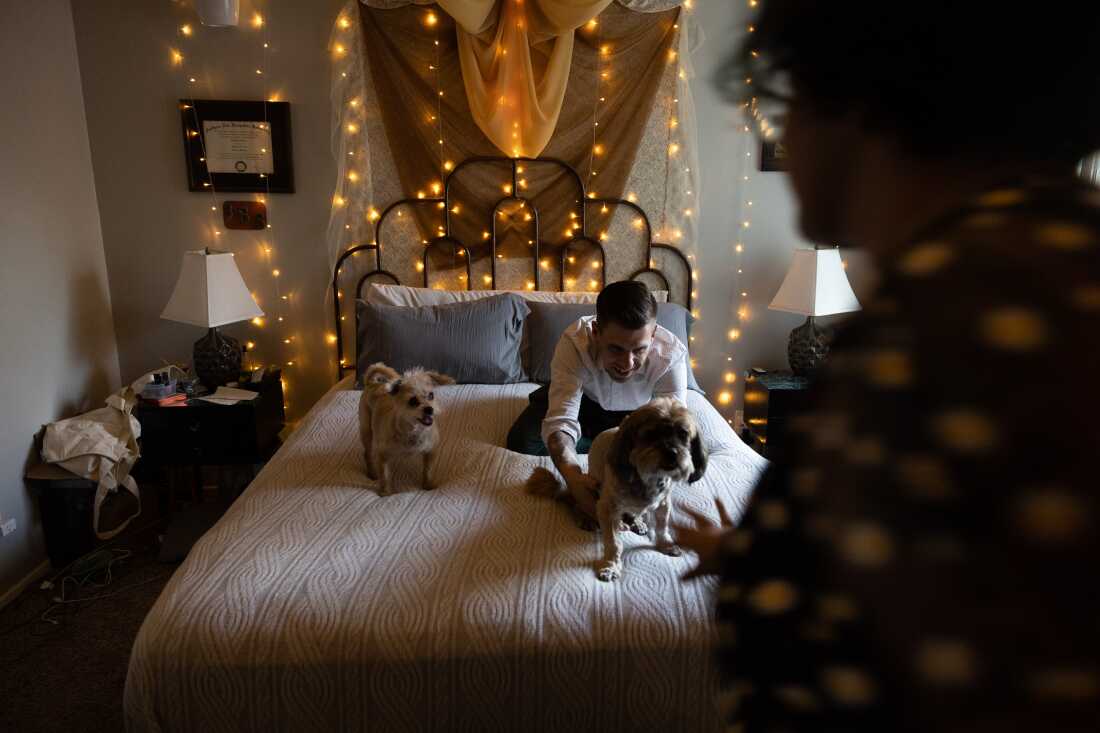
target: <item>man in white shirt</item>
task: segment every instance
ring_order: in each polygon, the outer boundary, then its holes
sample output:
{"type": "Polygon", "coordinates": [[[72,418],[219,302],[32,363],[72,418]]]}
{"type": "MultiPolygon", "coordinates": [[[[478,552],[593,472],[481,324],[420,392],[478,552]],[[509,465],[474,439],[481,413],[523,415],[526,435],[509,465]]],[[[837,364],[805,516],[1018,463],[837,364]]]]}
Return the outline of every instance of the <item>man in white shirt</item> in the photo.
{"type": "Polygon", "coordinates": [[[576,455],[587,452],[592,439],[604,430],[616,427],[628,414],[658,396],[673,396],[686,404],[686,347],[673,333],[656,324],[657,302],[644,283],[625,280],[606,286],[597,299],[596,316],[584,316],[565,330],[556,348],[551,367],[551,384],[532,394],[529,405],[510,430],[508,448],[526,454],[549,455],[568,486],[579,509],[595,519],[595,498],[599,483],[583,472],[576,455]]]}

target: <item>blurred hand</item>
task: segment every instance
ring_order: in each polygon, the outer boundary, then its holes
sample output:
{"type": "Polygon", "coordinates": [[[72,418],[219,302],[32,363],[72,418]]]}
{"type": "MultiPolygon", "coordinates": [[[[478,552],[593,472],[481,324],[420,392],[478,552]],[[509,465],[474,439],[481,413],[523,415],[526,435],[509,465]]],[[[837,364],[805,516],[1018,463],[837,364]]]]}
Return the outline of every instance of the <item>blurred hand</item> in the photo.
{"type": "Polygon", "coordinates": [[[676,543],[680,546],[696,553],[699,558],[698,566],[683,576],[684,581],[701,575],[718,574],[721,568],[720,547],[723,537],[735,526],[724,504],[716,497],[715,502],[721,524],[717,524],[702,514],[686,507],[679,508],[694,520],[694,526],[677,522],[672,523],[676,543]]]}

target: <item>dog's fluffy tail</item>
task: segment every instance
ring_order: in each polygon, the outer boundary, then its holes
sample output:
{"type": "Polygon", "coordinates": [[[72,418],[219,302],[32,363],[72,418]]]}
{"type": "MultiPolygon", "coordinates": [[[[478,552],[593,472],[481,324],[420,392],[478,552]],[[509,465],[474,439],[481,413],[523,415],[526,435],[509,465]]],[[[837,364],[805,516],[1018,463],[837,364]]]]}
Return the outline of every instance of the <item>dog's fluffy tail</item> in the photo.
{"type": "Polygon", "coordinates": [[[369,366],[364,373],[363,382],[365,385],[376,384],[385,384],[398,379],[400,375],[393,369],[381,362],[379,362],[369,366]]]}
{"type": "Polygon", "coordinates": [[[558,477],[551,471],[542,467],[536,467],[528,479],[525,486],[527,492],[534,495],[557,499],[566,494],[566,487],[558,477]]]}

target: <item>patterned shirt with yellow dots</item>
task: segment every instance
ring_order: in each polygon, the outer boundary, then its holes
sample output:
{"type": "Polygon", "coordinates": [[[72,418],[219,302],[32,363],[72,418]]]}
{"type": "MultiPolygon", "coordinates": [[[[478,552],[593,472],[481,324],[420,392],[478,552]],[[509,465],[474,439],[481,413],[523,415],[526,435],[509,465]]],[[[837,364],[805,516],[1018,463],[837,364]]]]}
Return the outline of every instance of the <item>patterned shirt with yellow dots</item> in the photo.
{"type": "Polygon", "coordinates": [[[809,413],[800,418],[788,470],[772,469],[758,488],[740,526],[724,537],[717,617],[724,682],[720,704],[731,731],[1096,731],[1100,720],[1100,385],[1100,191],[1077,183],[1034,182],[993,191],[931,226],[885,265],[880,293],[838,338],[809,413]]]}

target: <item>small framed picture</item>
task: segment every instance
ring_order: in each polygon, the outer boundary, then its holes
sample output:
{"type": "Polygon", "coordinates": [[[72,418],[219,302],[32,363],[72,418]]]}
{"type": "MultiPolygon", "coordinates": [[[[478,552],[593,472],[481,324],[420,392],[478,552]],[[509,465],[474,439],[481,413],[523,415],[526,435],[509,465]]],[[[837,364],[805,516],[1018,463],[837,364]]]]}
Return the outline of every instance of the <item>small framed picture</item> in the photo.
{"type": "Polygon", "coordinates": [[[760,159],[760,170],[764,172],[784,171],[788,170],[786,146],[781,142],[764,140],[762,144],[760,159]]]}
{"type": "Polygon", "coordinates": [[[294,186],[289,102],[204,100],[182,99],[179,100],[189,191],[204,192],[213,187],[216,192],[294,193],[294,186]]]}

